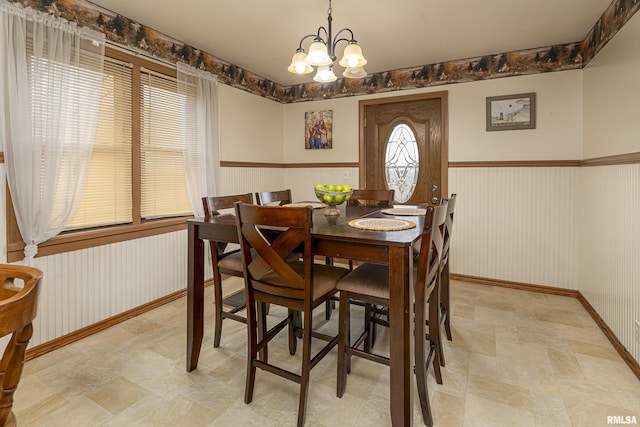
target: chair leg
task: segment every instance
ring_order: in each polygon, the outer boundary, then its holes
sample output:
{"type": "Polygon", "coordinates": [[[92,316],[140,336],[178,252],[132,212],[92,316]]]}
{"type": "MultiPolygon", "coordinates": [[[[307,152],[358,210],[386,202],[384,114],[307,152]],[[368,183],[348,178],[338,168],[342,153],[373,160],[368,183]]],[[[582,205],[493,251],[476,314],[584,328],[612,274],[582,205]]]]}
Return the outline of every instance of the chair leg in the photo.
{"type": "Polygon", "coordinates": [[[374,315],[375,311],[375,307],[368,303],[365,303],[364,324],[365,334],[366,332],[364,343],[364,351],[371,352],[371,349],[375,340],[375,324],[372,319],[374,315]]]}
{"type": "Polygon", "coordinates": [[[222,329],[222,325],[223,317],[222,319],[223,304],[222,287],[221,278],[219,272],[217,275],[214,271],[214,301],[215,315],[214,338],[214,348],[219,347],[221,338],[222,329]]]}
{"type": "Polygon", "coordinates": [[[345,291],[340,293],[339,314],[339,334],[337,360],[338,364],[337,375],[337,397],[341,398],[345,392],[347,377],[347,359],[346,346],[350,344],[349,329],[350,331],[350,305],[345,291]]]}
{"type": "MultiPolygon", "coordinates": [[[[257,318],[258,342],[262,342],[266,334],[267,329],[266,310],[266,303],[258,302],[257,305],[257,318]]],[[[264,362],[268,364],[268,346],[266,345],[259,351],[259,359],[264,362]]]]}
{"type": "Polygon", "coordinates": [[[312,310],[305,310],[304,315],[303,344],[303,355],[301,373],[300,393],[297,426],[302,427],[304,426],[307,398],[309,386],[311,363],[311,346],[312,324],[312,310]]]}
{"type": "MultiPolygon", "coordinates": [[[[428,334],[429,348],[433,349],[434,355],[433,365],[435,377],[438,384],[442,384],[443,383],[442,379],[441,368],[444,364],[440,357],[441,355],[441,341],[439,323],[439,298],[438,287],[436,286],[428,302],[428,313],[429,321],[428,319],[429,329],[428,334]]],[[[425,333],[422,334],[423,341],[425,341],[425,333]]],[[[425,323],[423,319],[423,324],[425,323]]]]}
{"type": "Polygon", "coordinates": [[[440,366],[445,366],[445,359],[443,347],[443,343],[441,331],[441,295],[440,293],[442,288],[441,285],[440,276],[438,276],[438,283],[436,287],[438,294],[432,296],[433,302],[434,303],[429,306],[433,305],[435,311],[434,315],[436,320],[435,325],[435,330],[432,334],[432,328],[431,325],[429,331],[430,335],[435,337],[438,353],[438,357],[440,366]]]}
{"type": "MultiPolygon", "coordinates": [[[[334,299],[330,299],[325,302],[325,318],[328,322],[331,319],[332,313],[336,306],[334,299]]],[[[334,262],[333,258],[329,257],[325,257],[325,265],[329,266],[333,266],[334,262]]]]}
{"type": "Polygon", "coordinates": [[[450,326],[450,290],[449,281],[450,283],[449,274],[449,264],[447,261],[441,274],[441,303],[444,314],[444,326],[446,335],[448,340],[452,342],[452,336],[450,326]]]}
{"type": "Polygon", "coordinates": [[[325,302],[325,318],[327,321],[331,319],[332,313],[336,306],[334,299],[330,299],[325,302]]]}
{"type": "Polygon", "coordinates": [[[244,402],[248,404],[252,401],[256,372],[256,368],[254,361],[257,357],[257,350],[258,344],[257,337],[258,327],[256,319],[256,301],[250,293],[247,299],[247,305],[246,309],[247,313],[247,327],[248,333],[247,344],[248,348],[247,355],[247,366],[245,392],[244,402]]]}
{"type": "MultiPolygon", "coordinates": [[[[416,288],[415,321],[414,346],[415,371],[417,388],[422,412],[425,425],[432,426],[432,418],[428,395],[427,380],[428,359],[429,353],[426,349],[431,349],[432,344],[425,339],[426,333],[425,327],[426,323],[424,298],[425,298],[423,286],[416,288]]],[[[438,364],[434,362],[434,367],[438,364]]]]}
{"type": "Polygon", "coordinates": [[[289,351],[290,355],[295,355],[297,350],[297,327],[302,326],[299,323],[299,312],[289,309],[288,311],[288,315],[290,318],[288,326],[289,351]]]}
{"type": "Polygon", "coordinates": [[[14,393],[17,387],[21,377],[24,364],[26,350],[33,333],[32,323],[30,322],[25,325],[20,326],[12,335],[5,349],[2,362],[2,391],[0,399],[0,420],[3,426],[16,426],[15,416],[12,410],[14,393]]]}
{"type": "Polygon", "coordinates": [[[303,335],[302,336],[303,330],[302,317],[300,314],[300,312],[296,312],[293,318],[294,324],[296,328],[296,335],[298,339],[302,339],[303,335]]]}

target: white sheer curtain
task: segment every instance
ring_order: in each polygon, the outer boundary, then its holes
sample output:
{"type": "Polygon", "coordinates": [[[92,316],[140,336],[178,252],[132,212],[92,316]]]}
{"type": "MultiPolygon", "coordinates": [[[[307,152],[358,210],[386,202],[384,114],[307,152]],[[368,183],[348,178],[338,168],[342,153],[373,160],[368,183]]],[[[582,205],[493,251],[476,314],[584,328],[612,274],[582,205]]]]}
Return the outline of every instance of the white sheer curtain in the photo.
{"type": "Polygon", "coordinates": [[[25,243],[25,262],[30,265],[37,252],[37,245],[60,233],[67,222],[72,219],[81,198],[91,156],[100,102],[105,35],[88,29],[79,28],[73,23],[4,0],[0,0],[0,100],[0,143],[5,155],[7,179],[20,231],[25,243]]]}
{"type": "Polygon", "coordinates": [[[201,218],[204,214],[201,198],[205,196],[213,196],[217,195],[216,186],[218,181],[220,164],[219,157],[219,115],[217,85],[217,78],[210,73],[199,70],[182,63],[177,63],[178,92],[185,97],[183,121],[183,152],[184,156],[187,187],[190,202],[195,216],[201,218]]]}

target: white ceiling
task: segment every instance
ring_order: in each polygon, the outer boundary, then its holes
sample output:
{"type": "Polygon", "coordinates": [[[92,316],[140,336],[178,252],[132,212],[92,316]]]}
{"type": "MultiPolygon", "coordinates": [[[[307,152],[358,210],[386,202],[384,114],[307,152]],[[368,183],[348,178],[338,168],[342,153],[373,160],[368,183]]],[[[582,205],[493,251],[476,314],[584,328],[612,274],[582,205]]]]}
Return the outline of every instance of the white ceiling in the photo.
{"type": "MultiPolygon", "coordinates": [[[[583,40],[598,19],[610,4],[610,0],[333,0],[333,33],[346,27],[352,30],[368,61],[366,70],[370,73],[552,45],[583,40]]],[[[302,36],[317,32],[318,27],[327,25],[328,0],[246,0],[240,1],[194,0],[91,0],[95,4],[134,20],[144,25],[282,85],[290,85],[312,81],[313,74],[298,77],[286,70],[302,36]]],[[[336,50],[339,57],[346,43],[341,43],[336,50]]],[[[343,69],[338,66],[336,73],[339,77],[343,69]]],[[[310,39],[302,46],[308,49],[310,39]]]]}

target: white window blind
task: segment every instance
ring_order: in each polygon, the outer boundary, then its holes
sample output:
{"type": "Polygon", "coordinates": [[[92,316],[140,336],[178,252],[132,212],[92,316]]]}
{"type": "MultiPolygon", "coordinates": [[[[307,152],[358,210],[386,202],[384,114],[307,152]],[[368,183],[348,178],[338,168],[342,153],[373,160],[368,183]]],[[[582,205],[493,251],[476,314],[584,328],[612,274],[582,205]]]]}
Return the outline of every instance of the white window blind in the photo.
{"type": "Polygon", "coordinates": [[[182,123],[184,119],[184,109],[185,98],[177,93],[177,83],[175,79],[143,69],[141,76],[141,215],[144,220],[162,217],[190,215],[192,211],[187,193],[182,146],[182,123]]]}
{"type": "Polygon", "coordinates": [[[82,200],[74,219],[67,225],[66,230],[128,223],[132,222],[132,104],[132,69],[131,65],[105,57],[103,88],[95,139],[88,176],[82,200]]]}

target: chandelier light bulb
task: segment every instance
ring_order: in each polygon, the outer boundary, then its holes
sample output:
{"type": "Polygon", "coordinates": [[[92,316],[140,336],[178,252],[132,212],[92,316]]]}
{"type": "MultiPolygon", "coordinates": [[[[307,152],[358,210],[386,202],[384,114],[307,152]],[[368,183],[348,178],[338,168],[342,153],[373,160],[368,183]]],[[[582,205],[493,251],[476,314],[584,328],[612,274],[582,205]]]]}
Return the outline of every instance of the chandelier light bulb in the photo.
{"type": "Polygon", "coordinates": [[[288,72],[289,71],[296,74],[307,74],[313,72],[313,68],[309,65],[305,63],[305,59],[306,55],[304,51],[300,50],[293,55],[291,64],[288,68],[288,72]]]}
{"type": "Polygon", "coordinates": [[[338,79],[337,78],[334,73],[330,66],[319,66],[316,74],[313,79],[314,81],[323,83],[332,82],[338,79]]]}
{"type": "Polygon", "coordinates": [[[357,67],[361,67],[367,64],[367,60],[363,57],[362,51],[358,44],[354,41],[348,44],[345,48],[342,59],[340,60],[339,64],[344,67],[348,67],[352,68],[357,67]]]}
{"type": "Polygon", "coordinates": [[[331,65],[332,61],[328,54],[326,45],[322,41],[316,40],[309,48],[309,52],[305,59],[305,63],[316,66],[326,66],[331,65]]]}
{"type": "Polygon", "coordinates": [[[343,77],[353,79],[358,79],[366,77],[368,73],[366,71],[363,67],[348,67],[343,73],[343,77]]]}

